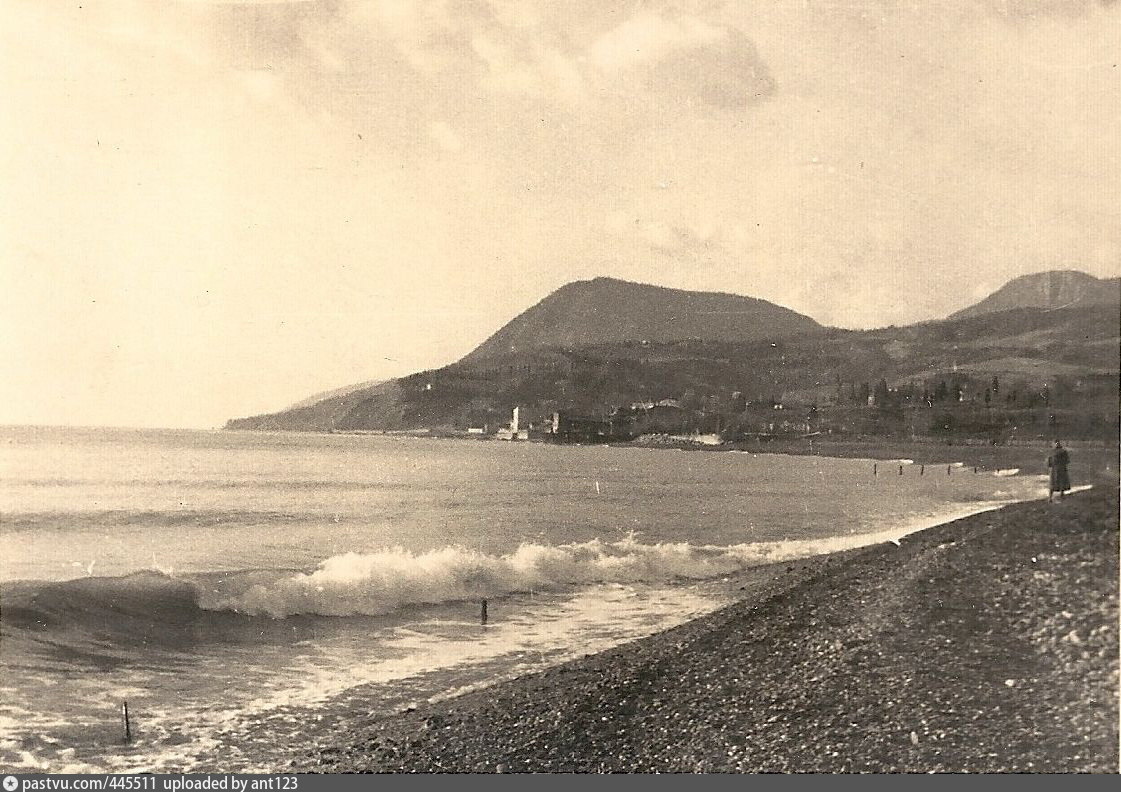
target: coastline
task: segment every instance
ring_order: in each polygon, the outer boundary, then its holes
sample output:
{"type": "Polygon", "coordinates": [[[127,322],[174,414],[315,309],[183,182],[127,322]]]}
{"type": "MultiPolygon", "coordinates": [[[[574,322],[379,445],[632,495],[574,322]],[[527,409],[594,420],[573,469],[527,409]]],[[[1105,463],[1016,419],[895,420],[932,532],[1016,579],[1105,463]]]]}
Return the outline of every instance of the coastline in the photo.
{"type": "MultiPolygon", "coordinates": [[[[827,436],[811,438],[777,438],[764,441],[730,441],[710,445],[676,437],[664,442],[641,441],[613,442],[593,445],[615,448],[708,453],[749,453],[755,455],[812,456],[839,459],[859,459],[871,462],[897,462],[905,460],[914,464],[935,466],[955,463],[987,473],[1014,468],[1042,473],[1047,473],[1045,461],[1052,442],[1038,438],[997,445],[974,438],[960,438],[955,442],[948,442],[929,437],[904,439],[881,436],[868,436],[845,439],[827,436]]],[[[1073,476],[1079,480],[1108,482],[1117,478],[1119,466],[1117,441],[1100,439],[1067,441],[1067,446],[1074,449],[1073,476]]],[[[255,432],[286,435],[319,434],[331,436],[380,437],[458,442],[507,444],[490,436],[479,436],[441,430],[269,430],[216,429],[215,432],[255,432]]],[[[536,440],[518,442],[565,446],[536,440]]]]}
{"type": "Polygon", "coordinates": [[[1055,504],[1023,502],[928,528],[891,543],[747,571],[740,601],[677,628],[538,672],[371,722],[349,692],[330,704],[337,712],[303,736],[311,748],[291,762],[292,770],[333,772],[860,772],[925,771],[1114,772],[1118,771],[1117,552],[1118,495],[1115,481],[1055,504]]]}

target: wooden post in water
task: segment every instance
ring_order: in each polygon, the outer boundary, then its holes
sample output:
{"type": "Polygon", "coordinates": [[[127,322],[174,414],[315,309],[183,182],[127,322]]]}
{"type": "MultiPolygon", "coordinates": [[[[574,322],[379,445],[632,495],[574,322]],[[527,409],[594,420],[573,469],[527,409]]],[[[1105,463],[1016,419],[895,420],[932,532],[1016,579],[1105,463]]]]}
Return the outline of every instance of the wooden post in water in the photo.
{"type": "Polygon", "coordinates": [[[878,473],[878,464],[874,462],[873,469],[873,474],[875,477],[878,473]]]}
{"type": "Polygon", "coordinates": [[[488,621],[488,606],[487,599],[483,598],[481,601],[481,624],[486,625],[488,621]]]}
{"type": "Polygon", "coordinates": [[[899,475],[902,476],[903,474],[903,464],[899,465],[899,475]]]}
{"type": "Polygon", "coordinates": [[[947,469],[946,471],[948,476],[951,475],[951,465],[947,465],[947,469]]]}
{"type": "Polygon", "coordinates": [[[131,743],[132,738],[129,711],[127,701],[124,700],[122,710],[125,735],[125,743],[131,743]]]}
{"type": "Polygon", "coordinates": [[[925,469],[925,465],[920,465],[920,476],[923,476],[924,474],[925,469]]]}

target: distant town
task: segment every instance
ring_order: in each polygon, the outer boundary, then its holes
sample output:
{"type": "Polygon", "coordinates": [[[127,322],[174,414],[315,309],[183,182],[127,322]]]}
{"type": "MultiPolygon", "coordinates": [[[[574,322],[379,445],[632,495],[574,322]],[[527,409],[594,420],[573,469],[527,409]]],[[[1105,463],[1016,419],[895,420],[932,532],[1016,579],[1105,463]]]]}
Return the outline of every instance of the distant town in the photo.
{"type": "Polygon", "coordinates": [[[1021,381],[1003,390],[997,376],[982,386],[975,378],[960,377],[930,385],[911,384],[894,389],[885,382],[838,385],[836,397],[822,404],[788,403],[778,398],[750,400],[740,391],[732,391],[725,396],[697,397],[692,391],[681,398],[670,397],[602,408],[597,414],[560,410],[531,412],[522,405],[512,407],[506,420],[494,409],[478,415],[478,420],[460,428],[428,427],[387,433],[456,436],[505,441],[533,441],[580,444],[664,440],[670,439],[707,444],[748,440],[756,441],[806,439],[817,437],[851,438],[888,436],[907,439],[978,440],[996,445],[1035,440],[1058,434],[1074,439],[1091,439],[1116,430],[1083,411],[1063,406],[1065,401],[1094,387],[1092,380],[1059,381],[1057,394],[1049,383],[1034,390],[1021,381]]]}
{"type": "Polygon", "coordinates": [[[975,305],[940,320],[862,331],[823,327],[810,318],[755,298],[671,289],[602,278],[568,284],[517,316],[463,359],[443,367],[387,381],[333,391],[274,413],[230,420],[229,429],[398,432],[567,443],[659,441],[669,438],[704,438],[704,442],[771,441],[813,437],[919,439],[999,445],[1049,439],[1115,441],[1118,435],[1119,329],[1121,281],[1097,279],[1076,271],[1053,271],[1018,278],[975,305]]]}

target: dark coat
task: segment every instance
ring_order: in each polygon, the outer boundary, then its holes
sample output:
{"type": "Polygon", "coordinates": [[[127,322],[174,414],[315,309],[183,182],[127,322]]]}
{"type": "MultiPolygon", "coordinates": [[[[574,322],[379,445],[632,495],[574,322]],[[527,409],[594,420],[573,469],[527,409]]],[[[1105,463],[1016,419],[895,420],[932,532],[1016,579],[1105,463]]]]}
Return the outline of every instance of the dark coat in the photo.
{"type": "Polygon", "coordinates": [[[1070,458],[1068,452],[1063,448],[1057,448],[1048,458],[1048,466],[1050,470],[1050,491],[1055,492],[1064,492],[1071,489],[1068,468],[1070,458]]]}

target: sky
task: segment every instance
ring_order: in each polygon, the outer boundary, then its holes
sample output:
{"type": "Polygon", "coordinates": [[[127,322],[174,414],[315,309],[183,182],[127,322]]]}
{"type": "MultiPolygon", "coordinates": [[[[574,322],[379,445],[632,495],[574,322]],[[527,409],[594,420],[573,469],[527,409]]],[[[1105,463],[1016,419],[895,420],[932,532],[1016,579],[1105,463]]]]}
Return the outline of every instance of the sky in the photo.
{"type": "Polygon", "coordinates": [[[772,300],[833,326],[864,328],[936,318],[976,301],[1017,275],[1063,267],[1116,277],[1121,267],[1121,3],[1092,0],[748,0],[613,3],[602,0],[309,0],[305,2],[210,2],[5,0],[0,18],[0,423],[213,427],[232,417],[278,410],[317,391],[447,364],[466,353],[514,316],[568,281],[604,275],[674,287],[731,292],[772,300]]]}

